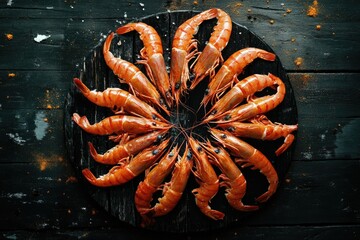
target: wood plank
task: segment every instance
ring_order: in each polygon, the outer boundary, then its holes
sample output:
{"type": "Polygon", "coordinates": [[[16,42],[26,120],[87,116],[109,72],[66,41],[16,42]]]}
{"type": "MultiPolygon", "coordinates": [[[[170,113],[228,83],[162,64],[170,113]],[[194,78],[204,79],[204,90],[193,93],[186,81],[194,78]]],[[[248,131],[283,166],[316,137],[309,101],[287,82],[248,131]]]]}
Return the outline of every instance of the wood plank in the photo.
{"type": "Polygon", "coordinates": [[[49,19],[45,21],[42,19],[32,19],[31,21],[22,18],[0,22],[0,32],[13,34],[13,39],[10,41],[5,39],[5,35],[2,36],[2,45],[1,52],[3,56],[7,56],[5,61],[0,61],[0,69],[5,69],[10,71],[21,70],[46,70],[71,71],[75,70],[84,57],[89,54],[90,50],[102,40],[110,30],[114,30],[114,26],[117,24],[116,19],[107,19],[82,21],[78,19],[49,19]],[[48,38],[38,42],[35,40],[38,35],[44,36],[48,38]],[[19,56],[12,53],[15,52],[21,52],[21,61],[19,61],[19,56]]]}
{"type": "MultiPolygon", "coordinates": [[[[130,20],[165,11],[168,9],[175,10],[195,9],[200,11],[214,6],[221,7],[230,14],[234,22],[245,25],[252,31],[265,40],[274,50],[278,54],[286,69],[293,70],[304,70],[308,69],[320,71],[333,70],[339,70],[358,71],[357,58],[360,54],[359,40],[360,33],[351,27],[360,22],[355,10],[359,8],[359,2],[354,1],[336,2],[329,0],[320,2],[318,9],[318,14],[315,18],[307,16],[307,9],[312,4],[311,0],[305,3],[295,2],[287,2],[282,5],[277,2],[268,2],[264,6],[264,2],[259,0],[250,2],[246,1],[240,3],[232,2],[226,4],[220,3],[206,2],[193,6],[192,1],[179,3],[175,1],[162,2],[158,0],[143,7],[138,3],[127,2],[117,3],[110,1],[105,1],[101,3],[88,2],[80,4],[73,2],[61,2],[48,7],[39,2],[30,5],[26,2],[18,1],[11,7],[0,8],[1,15],[10,19],[10,23],[0,28],[6,32],[14,31],[15,35],[13,42],[16,42],[16,37],[21,34],[17,29],[23,19],[16,19],[22,16],[36,18],[31,20],[30,27],[33,22],[39,21],[43,18],[51,18],[49,24],[40,24],[45,28],[44,32],[51,32],[55,38],[62,39],[72,36],[64,36],[62,32],[53,28],[53,22],[59,22],[59,29],[63,29],[66,24],[71,28],[72,21],[78,21],[83,23],[83,32],[87,32],[90,36],[83,41],[85,45],[75,45],[79,49],[91,45],[94,39],[99,39],[99,34],[107,32],[116,21],[130,20]],[[92,28],[94,23],[99,22],[99,29],[93,32],[86,30],[92,28]],[[303,58],[301,66],[296,66],[294,62],[299,57],[303,58]],[[321,30],[316,30],[316,25],[322,25],[321,30]],[[269,20],[275,21],[272,25],[269,20]],[[112,22],[108,26],[106,22],[112,22]],[[291,12],[287,13],[288,8],[291,12]]],[[[35,65],[54,67],[59,65],[43,62],[41,58],[36,58],[35,65]]],[[[29,49],[23,53],[31,57],[31,53],[39,53],[29,49]]],[[[23,39],[16,47],[21,47],[22,43],[29,39],[23,39]]],[[[74,55],[75,58],[80,58],[84,55],[74,55]]],[[[19,63],[14,62],[10,64],[15,66],[19,63]]],[[[5,53],[11,54],[5,47],[5,53]]],[[[54,51],[51,47],[46,52],[54,51]]],[[[60,58],[54,55],[53,60],[60,58]]],[[[44,48],[39,50],[45,52],[44,48]]]]}
{"type": "MultiPolygon", "coordinates": [[[[22,17],[35,18],[81,18],[85,19],[94,18],[102,18],[106,17],[115,19],[120,17],[125,18],[138,18],[155,13],[155,11],[165,11],[172,4],[171,1],[167,2],[160,0],[155,0],[150,2],[144,1],[143,6],[138,2],[132,1],[121,1],[117,2],[109,1],[95,2],[91,1],[87,1],[79,3],[74,1],[68,1],[52,2],[44,4],[42,1],[36,0],[31,3],[21,0],[16,2],[12,2],[10,6],[4,4],[0,6],[0,15],[9,19],[22,17]]],[[[182,5],[184,6],[189,6],[193,5],[189,2],[182,5]]]]}
{"type": "Polygon", "coordinates": [[[360,74],[358,73],[318,73],[314,74],[306,73],[294,73],[290,75],[291,82],[294,89],[298,107],[299,117],[314,118],[318,117],[335,118],[339,118],[360,117],[360,108],[355,104],[354,100],[360,98],[360,82],[358,81],[360,74]]]}
{"type": "Polygon", "coordinates": [[[265,227],[251,227],[245,226],[216,231],[199,233],[179,234],[174,234],[145,231],[134,228],[130,228],[122,227],[90,230],[86,229],[70,229],[63,231],[56,230],[44,231],[28,231],[24,230],[10,231],[2,231],[0,234],[6,239],[21,239],[26,238],[30,235],[35,239],[65,239],[74,240],[79,238],[84,239],[112,239],[120,237],[125,240],[130,239],[151,239],[166,240],[170,239],[177,240],[189,239],[196,240],[209,239],[207,240],[230,239],[267,239],[286,240],[290,239],[299,240],[307,239],[312,240],[344,239],[351,240],[357,240],[360,233],[360,229],[358,225],[351,225],[343,226],[339,225],[331,226],[318,226],[287,226],[265,227]]]}
{"type": "MultiPolygon", "coordinates": [[[[48,164],[42,167],[40,163],[26,163],[22,164],[8,163],[1,164],[0,173],[3,176],[0,180],[2,191],[0,197],[0,209],[8,218],[0,218],[0,230],[31,229],[39,229],[50,230],[54,228],[59,229],[75,228],[79,229],[97,227],[125,226],[108,214],[92,200],[88,193],[93,192],[83,178],[78,178],[79,182],[74,181],[74,172],[68,161],[56,159],[51,161],[52,156],[45,156],[41,159],[48,164]]],[[[287,177],[288,181],[280,186],[277,194],[257,212],[250,214],[247,218],[238,220],[228,227],[251,226],[319,225],[360,224],[359,218],[360,204],[358,200],[360,185],[360,177],[358,173],[360,169],[360,160],[334,161],[303,161],[293,162],[287,177]]]]}

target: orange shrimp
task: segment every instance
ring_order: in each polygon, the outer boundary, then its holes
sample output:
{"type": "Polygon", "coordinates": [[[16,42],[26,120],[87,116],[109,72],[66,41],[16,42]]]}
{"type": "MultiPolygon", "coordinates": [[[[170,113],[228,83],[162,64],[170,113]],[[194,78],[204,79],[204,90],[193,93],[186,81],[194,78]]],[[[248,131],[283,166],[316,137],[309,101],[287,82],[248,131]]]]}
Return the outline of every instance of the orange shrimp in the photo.
{"type": "Polygon", "coordinates": [[[264,88],[269,87],[277,83],[273,79],[267,75],[254,74],[247,77],[240,81],[234,86],[223,96],[215,103],[209,111],[210,115],[205,119],[206,122],[210,121],[226,111],[232,109],[241,103],[245,99],[253,94],[258,91],[262,91],[264,88]]]}
{"type": "Polygon", "coordinates": [[[294,140],[294,136],[292,132],[297,130],[298,125],[288,125],[276,123],[276,124],[273,123],[263,115],[250,121],[253,123],[234,122],[218,124],[219,127],[226,129],[230,132],[235,136],[240,137],[247,137],[256,139],[267,140],[275,140],[279,138],[284,137],[284,142],[275,152],[276,156],[278,156],[288,149],[294,140]]]}
{"type": "Polygon", "coordinates": [[[131,159],[129,163],[114,167],[110,169],[108,173],[97,178],[93,174],[88,168],[82,170],[84,177],[92,184],[99,187],[104,187],[115,186],[123,184],[131,180],[140,174],[156,162],[161,156],[163,152],[169,143],[169,138],[157,146],[153,146],[146,149],[141,152],[131,159]]]}
{"type": "Polygon", "coordinates": [[[137,188],[135,195],[135,206],[138,212],[142,215],[148,214],[151,208],[151,203],[153,194],[157,191],[164,180],[166,176],[168,176],[172,170],[177,158],[178,158],[179,149],[176,145],[170,152],[170,149],[159,162],[145,177],[144,181],[140,182],[137,188]]]}
{"type": "Polygon", "coordinates": [[[149,212],[149,216],[154,217],[163,216],[172,211],[179,201],[186,186],[188,181],[191,170],[193,166],[192,154],[186,145],[186,148],[182,157],[178,157],[178,161],[175,164],[175,166],[170,182],[166,183],[163,189],[163,195],[149,212]]]}
{"type": "Polygon", "coordinates": [[[219,179],[210,163],[206,152],[196,140],[189,136],[188,141],[193,153],[196,167],[196,171],[194,173],[198,183],[200,184],[199,188],[194,189],[192,192],[194,195],[196,200],[196,204],[199,208],[201,212],[210,218],[216,220],[223,219],[225,213],[215,210],[211,209],[209,205],[209,201],[215,196],[218,191],[219,187],[219,179]]]}
{"type": "Polygon", "coordinates": [[[243,70],[246,66],[252,62],[257,58],[269,61],[274,61],[276,56],[274,54],[261,49],[248,47],[240,50],[231,55],[225,62],[221,67],[214,77],[210,81],[208,87],[205,92],[205,95],[201,103],[201,104],[206,106],[209,101],[215,102],[225,91],[228,88],[238,81],[237,77],[243,70]]]}
{"type": "Polygon", "coordinates": [[[125,111],[134,115],[138,116],[142,116],[146,118],[151,119],[167,122],[155,109],[143,101],[142,101],[135,96],[126,91],[119,88],[108,88],[102,92],[98,91],[90,91],[84,83],[78,78],[74,78],[74,83],[77,87],[87,99],[99,106],[107,107],[113,110],[117,114],[123,113],[125,111]]]}
{"type": "Polygon", "coordinates": [[[196,55],[197,51],[197,44],[196,39],[193,39],[193,36],[197,33],[199,25],[204,21],[216,17],[218,10],[216,9],[210,9],[200,13],[189,19],[180,25],[175,33],[172,44],[171,59],[170,79],[170,83],[172,88],[172,93],[176,103],[178,105],[182,94],[187,88],[187,82],[189,79],[189,71],[188,64],[191,59],[196,55]]]}
{"type": "Polygon", "coordinates": [[[223,60],[221,52],[227,45],[232,31],[232,22],[230,16],[226,13],[220,9],[217,9],[217,16],[218,21],[216,26],[215,26],[208,43],[198,57],[195,65],[193,69],[193,73],[195,74],[195,77],[191,84],[190,89],[194,89],[198,84],[201,81],[207,76],[210,75],[210,79],[214,77],[215,69],[223,60]]]}
{"type": "Polygon", "coordinates": [[[130,32],[134,30],[140,34],[140,38],[144,44],[144,48],[139,52],[143,60],[137,62],[145,65],[147,73],[150,79],[157,87],[160,92],[164,98],[168,106],[171,107],[173,100],[171,94],[171,90],[168,73],[167,74],[165,63],[163,56],[163,52],[162,43],[160,38],[158,34],[154,28],[144,23],[141,22],[137,23],[130,23],[118,28],[116,31],[117,34],[124,34],[130,32]]]}
{"type": "Polygon", "coordinates": [[[149,133],[127,141],[122,140],[114,147],[109,150],[103,154],[98,154],[92,143],[89,142],[89,147],[90,153],[93,159],[97,162],[104,164],[108,164],[112,165],[117,164],[123,161],[128,157],[136,154],[150,145],[160,141],[163,139],[164,135],[167,130],[163,130],[161,131],[154,131],[149,133]]]}
{"type": "Polygon", "coordinates": [[[135,95],[141,99],[162,109],[167,115],[171,115],[168,110],[164,104],[159,93],[154,86],[142,72],[133,64],[120,58],[116,58],[110,51],[111,42],[114,36],[114,33],[110,33],[106,40],[104,44],[103,51],[105,62],[114,73],[116,75],[120,78],[120,81],[124,81],[128,84],[135,95]]]}
{"type": "Polygon", "coordinates": [[[236,162],[240,164],[242,168],[251,166],[253,170],[258,169],[267,179],[269,183],[268,190],[260,196],[255,199],[259,202],[264,202],[268,200],[276,191],[278,184],[278,176],[276,171],[269,160],[266,157],[266,156],[256,149],[249,144],[232,135],[228,132],[215,129],[211,127],[210,132],[214,138],[226,148],[230,151],[233,156],[237,157],[236,162]]]}
{"type": "Polygon", "coordinates": [[[223,180],[220,184],[221,188],[222,186],[226,187],[226,191],[225,195],[230,205],[234,208],[241,211],[251,211],[258,210],[258,206],[254,205],[246,205],[242,202],[242,198],[245,196],[246,190],[246,180],[239,168],[236,165],[229,155],[226,150],[220,147],[213,147],[208,140],[207,144],[203,144],[204,148],[208,151],[209,155],[209,159],[220,169],[222,173],[219,178],[223,180]]]}
{"type": "Polygon", "coordinates": [[[124,115],[116,115],[105,118],[99,122],[92,125],[89,122],[86,116],[81,117],[76,113],[74,113],[72,118],[74,122],[78,125],[84,130],[89,133],[99,135],[109,135],[109,134],[125,132],[131,134],[140,134],[157,130],[170,129],[170,125],[166,123],[139,117],[124,115]]]}
{"type": "Polygon", "coordinates": [[[258,115],[265,113],[273,109],[279,105],[283,101],[286,91],[284,83],[277,77],[269,73],[269,77],[275,80],[277,86],[277,91],[275,94],[257,98],[253,96],[248,99],[248,103],[239,106],[220,115],[216,118],[222,119],[214,122],[219,123],[223,123],[237,121],[242,121],[247,120],[253,118],[258,115]]]}

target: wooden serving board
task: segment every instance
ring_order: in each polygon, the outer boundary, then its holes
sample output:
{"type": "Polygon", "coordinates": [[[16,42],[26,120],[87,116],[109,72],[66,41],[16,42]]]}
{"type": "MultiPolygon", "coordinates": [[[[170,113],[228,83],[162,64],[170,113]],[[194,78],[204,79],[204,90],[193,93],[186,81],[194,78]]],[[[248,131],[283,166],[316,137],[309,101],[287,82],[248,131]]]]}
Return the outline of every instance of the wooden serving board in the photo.
{"type": "MultiPolygon", "coordinates": [[[[72,122],[71,117],[74,112],[87,116],[91,124],[97,122],[113,113],[107,109],[98,107],[91,103],[73,86],[68,94],[65,106],[65,127],[66,143],[70,159],[80,179],[88,190],[89,194],[98,204],[112,215],[127,223],[136,226],[140,226],[141,218],[134,207],[134,196],[138,183],[144,179],[144,174],[121,186],[106,188],[94,187],[85,180],[81,173],[81,169],[88,168],[97,176],[107,173],[110,167],[99,164],[92,159],[89,153],[88,142],[92,142],[100,154],[116,145],[107,139],[107,136],[96,136],[88,134],[80,129],[77,125],[72,122]]],[[[211,202],[211,208],[224,212],[225,216],[224,220],[216,221],[209,219],[200,212],[195,204],[195,199],[191,191],[198,186],[193,176],[191,176],[182,198],[174,210],[166,216],[156,218],[156,223],[148,228],[158,231],[179,232],[177,233],[205,231],[222,228],[234,224],[245,224],[247,218],[254,214],[261,214],[263,208],[267,207],[268,203],[262,204],[259,211],[247,213],[237,211],[230,207],[224,195],[225,191],[221,189],[211,202]]],[[[297,111],[294,94],[286,73],[278,57],[275,62],[268,62],[261,60],[254,60],[238,78],[241,79],[252,74],[265,74],[272,73],[282,79],[286,86],[286,95],[284,101],[274,110],[266,114],[271,121],[286,124],[297,124],[297,111]]],[[[125,88],[104,62],[102,52],[103,40],[84,58],[82,70],[78,75],[86,85],[91,89],[103,90],[109,87],[118,87],[125,88]]],[[[176,11],[156,14],[139,20],[153,26],[158,32],[162,40],[166,63],[169,67],[172,37],[179,25],[197,13],[190,11],[176,11]]],[[[230,40],[227,46],[223,51],[223,56],[225,60],[234,52],[245,47],[256,47],[272,52],[272,49],[257,36],[245,27],[233,22],[233,28],[230,40]]],[[[283,139],[275,141],[265,141],[244,139],[264,153],[272,162],[278,173],[280,181],[280,187],[291,161],[291,148],[279,157],[275,157],[274,151],[281,145],[283,139]]],[[[143,45],[137,33],[133,32],[125,35],[115,37],[111,49],[114,55],[130,62],[135,63],[139,58],[139,53],[143,45]]],[[[243,201],[248,204],[255,204],[254,198],[266,191],[268,184],[264,176],[260,174],[258,170],[242,169],[247,181],[247,193],[243,201]]],[[[199,43],[199,51],[203,49],[217,20],[211,20],[203,23],[195,37],[199,43]]],[[[187,105],[195,109],[202,97],[207,85],[205,80],[195,90],[190,92],[186,101],[187,105]]],[[[181,112],[183,118],[191,117],[187,111],[181,112]]],[[[138,66],[141,70],[145,72],[143,66],[138,66]]],[[[155,199],[161,195],[155,195],[155,199]]],[[[267,90],[262,94],[267,94],[267,90]]],[[[276,194],[272,198],[276,198],[276,194]]]]}

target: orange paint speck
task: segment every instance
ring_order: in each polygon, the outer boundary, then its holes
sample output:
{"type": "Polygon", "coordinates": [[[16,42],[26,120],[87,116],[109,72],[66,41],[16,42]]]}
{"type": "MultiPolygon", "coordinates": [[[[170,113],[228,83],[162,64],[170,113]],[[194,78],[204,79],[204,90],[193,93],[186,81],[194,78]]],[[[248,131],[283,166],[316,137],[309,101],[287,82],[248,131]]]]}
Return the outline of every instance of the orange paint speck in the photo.
{"type": "Polygon", "coordinates": [[[40,171],[45,171],[47,167],[48,163],[44,160],[41,160],[39,163],[40,167],[40,171]]]}
{"type": "Polygon", "coordinates": [[[303,62],[303,58],[299,57],[297,57],[294,61],[295,65],[298,67],[300,67],[301,66],[303,62]]]}
{"type": "Polygon", "coordinates": [[[305,86],[306,86],[311,78],[311,75],[309,74],[305,74],[307,73],[303,74],[301,80],[302,80],[302,84],[305,86]]]}
{"type": "Polygon", "coordinates": [[[13,34],[9,33],[6,33],[5,35],[6,37],[9,41],[13,39],[13,34]]]}
{"type": "Polygon", "coordinates": [[[307,16],[314,17],[316,17],[318,14],[318,1],[316,0],[314,0],[312,5],[308,7],[307,16]]]}
{"type": "Polygon", "coordinates": [[[8,77],[12,78],[16,76],[16,74],[14,73],[10,73],[9,72],[8,77]]]}
{"type": "Polygon", "coordinates": [[[61,162],[63,161],[63,157],[58,155],[53,154],[47,155],[43,153],[38,153],[36,152],[32,154],[34,158],[36,163],[38,164],[39,168],[40,171],[44,171],[47,169],[56,162],[61,162]]]}

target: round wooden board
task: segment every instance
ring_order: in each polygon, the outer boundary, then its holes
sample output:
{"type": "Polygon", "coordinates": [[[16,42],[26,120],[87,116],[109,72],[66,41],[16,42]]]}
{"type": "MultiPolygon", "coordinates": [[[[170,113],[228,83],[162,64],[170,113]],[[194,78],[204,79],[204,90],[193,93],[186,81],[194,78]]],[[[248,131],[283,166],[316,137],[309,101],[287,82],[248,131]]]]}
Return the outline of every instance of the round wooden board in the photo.
{"type": "MultiPolygon", "coordinates": [[[[110,167],[96,163],[89,155],[88,142],[92,142],[97,149],[99,153],[103,153],[116,144],[108,140],[106,136],[96,136],[88,134],[80,129],[77,125],[72,122],[71,117],[74,112],[87,116],[91,124],[97,122],[113,113],[107,109],[98,107],[91,103],[73,86],[67,97],[65,105],[65,126],[66,144],[68,149],[69,157],[73,164],[79,177],[87,188],[90,196],[102,207],[112,215],[134,226],[140,226],[141,219],[134,206],[134,196],[138,183],[145,177],[141,175],[128,183],[121,186],[106,188],[94,187],[84,180],[80,170],[88,167],[97,176],[106,173],[110,167]]],[[[211,202],[211,208],[224,212],[225,216],[224,220],[216,221],[209,219],[200,212],[195,204],[194,197],[190,191],[198,186],[192,175],[182,198],[174,210],[169,214],[163,217],[156,218],[156,223],[148,228],[158,231],[179,232],[196,232],[222,228],[229,225],[246,223],[246,217],[250,214],[261,214],[262,210],[248,213],[236,211],[229,206],[224,195],[225,191],[221,189],[211,202]]],[[[274,63],[261,60],[254,60],[238,78],[241,79],[252,74],[265,74],[272,73],[282,79],[286,86],[286,96],[282,103],[274,110],[266,114],[271,121],[286,124],[297,124],[297,112],[294,94],[286,73],[278,57],[274,63]]],[[[91,89],[103,90],[109,87],[127,87],[120,84],[117,78],[105,64],[102,53],[103,40],[84,59],[83,66],[79,76],[86,85],[91,89]]],[[[179,25],[197,13],[190,11],[177,11],[156,14],[139,20],[153,26],[158,32],[162,39],[165,60],[169,67],[172,37],[179,25]]],[[[223,56],[225,60],[234,52],[245,47],[256,47],[272,52],[272,49],[257,36],[245,27],[233,22],[232,35],[227,46],[223,51],[223,56]]],[[[274,151],[281,145],[283,138],[276,141],[245,140],[264,153],[272,162],[278,173],[280,181],[280,187],[291,161],[291,150],[294,145],[279,157],[275,157],[274,151]]],[[[133,63],[138,59],[140,50],[143,46],[138,34],[135,32],[116,37],[113,41],[111,50],[115,56],[133,63]]],[[[254,198],[267,190],[268,184],[265,178],[256,170],[244,169],[243,172],[247,180],[247,193],[243,202],[250,204],[255,204],[254,198]]],[[[195,37],[199,42],[199,50],[201,51],[208,39],[217,20],[211,20],[203,23],[195,37]]],[[[196,109],[195,103],[201,99],[206,86],[206,79],[193,91],[189,92],[188,105],[196,109]]],[[[264,206],[272,201],[273,197],[264,206]]],[[[138,66],[144,71],[143,66],[138,66]]]]}

